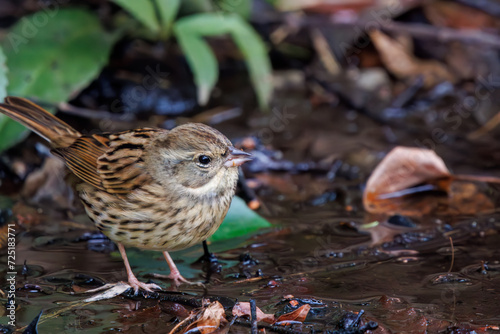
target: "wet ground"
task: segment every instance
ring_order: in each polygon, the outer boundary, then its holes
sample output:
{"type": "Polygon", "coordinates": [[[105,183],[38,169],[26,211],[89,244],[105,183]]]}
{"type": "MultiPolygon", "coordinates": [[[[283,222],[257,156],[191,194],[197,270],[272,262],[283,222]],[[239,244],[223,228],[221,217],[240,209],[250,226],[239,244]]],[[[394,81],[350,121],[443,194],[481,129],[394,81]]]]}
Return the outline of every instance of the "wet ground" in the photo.
{"type": "MultiPolygon", "coordinates": [[[[437,333],[498,332],[500,321],[500,234],[500,214],[494,212],[463,216],[433,216],[371,215],[364,212],[361,199],[364,183],[372,168],[393,145],[387,138],[389,132],[393,142],[410,144],[417,138],[425,138],[425,132],[409,133],[403,126],[379,125],[370,117],[342,109],[312,112],[290,99],[268,115],[257,115],[253,129],[238,130],[238,125],[219,126],[224,132],[256,135],[260,141],[269,140],[277,154],[273,169],[253,162],[246,167],[247,177],[261,200],[260,212],[274,227],[251,236],[210,244],[210,250],[216,254],[222,267],[222,272],[212,274],[206,288],[186,286],[173,290],[168,282],[149,277],[151,273],[168,274],[168,268],[160,253],[129,249],[128,254],[134,271],[142,281],[151,279],[166,289],[162,293],[134,296],[127,294],[103,301],[86,304],[84,290],[126,278],[122,260],[112,244],[100,238],[82,214],[68,219],[65,213],[47,208],[21,218],[16,249],[16,299],[20,306],[16,314],[17,325],[26,326],[43,310],[38,327],[40,333],[73,332],[98,333],[146,333],[167,332],[192,309],[200,306],[202,297],[218,300],[229,309],[237,301],[255,300],[258,307],[268,313],[283,314],[305,303],[312,307],[305,322],[278,327],[265,325],[267,332],[321,332],[360,333],[379,325],[374,333],[437,333]],[[285,127],[272,126],[285,121],[285,127]]],[[[496,175],[490,170],[494,159],[458,140],[442,143],[437,148],[451,170],[470,173],[496,175]],[[468,151],[448,150],[453,146],[468,147],[468,151]]],[[[196,262],[203,253],[201,246],[172,254],[183,274],[191,280],[206,280],[207,265],[196,262]]],[[[231,328],[229,333],[249,333],[249,321],[238,319],[231,328]]],[[[6,253],[0,260],[1,278],[6,277],[6,253]]],[[[494,203],[496,188],[483,184],[494,203]]]]}

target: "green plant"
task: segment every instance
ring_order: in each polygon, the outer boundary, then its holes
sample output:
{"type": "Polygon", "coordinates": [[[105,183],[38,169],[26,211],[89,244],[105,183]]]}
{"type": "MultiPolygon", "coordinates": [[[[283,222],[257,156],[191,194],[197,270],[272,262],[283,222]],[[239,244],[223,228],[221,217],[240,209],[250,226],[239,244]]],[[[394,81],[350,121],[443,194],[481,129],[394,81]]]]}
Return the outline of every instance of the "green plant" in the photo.
{"type": "Polygon", "coordinates": [[[173,26],[173,32],[185,54],[194,76],[198,91],[198,101],[202,106],[207,103],[218,77],[218,65],[214,54],[203,37],[230,35],[237,45],[247,63],[251,80],[261,108],[266,109],[272,93],[271,72],[271,67],[263,41],[248,23],[236,12],[241,7],[249,13],[250,2],[242,0],[238,1],[239,6],[232,6],[225,0],[213,1],[188,1],[189,5],[198,10],[213,10],[219,8],[219,11],[194,14],[181,18],[175,22],[173,21],[180,7],[180,0],[156,0],[139,2],[135,0],[113,0],[128,11],[132,16],[160,38],[168,36],[170,27],[173,26]]]}
{"type": "MultiPolygon", "coordinates": [[[[67,100],[89,84],[100,72],[107,63],[111,49],[129,25],[125,24],[111,32],[104,29],[96,15],[87,10],[74,8],[57,8],[50,10],[42,9],[38,12],[22,18],[10,29],[1,44],[3,51],[0,55],[0,98],[10,95],[28,97],[55,104],[67,100]]],[[[147,31],[147,37],[165,41],[173,32],[184,52],[192,70],[198,91],[198,102],[202,105],[206,104],[218,78],[218,65],[214,54],[204,37],[230,35],[240,50],[247,64],[250,76],[261,108],[266,109],[272,93],[271,68],[263,41],[244,19],[250,12],[251,0],[187,0],[183,3],[179,0],[112,0],[131,14],[147,31]],[[180,12],[189,13],[194,11],[199,13],[185,16],[175,21],[180,12]]],[[[0,152],[10,147],[25,137],[26,131],[22,126],[0,114],[0,152]]]]}
{"type": "MultiPolygon", "coordinates": [[[[6,59],[0,59],[0,93],[2,101],[6,94],[40,99],[45,102],[57,103],[68,100],[71,96],[85,87],[96,77],[107,62],[112,47],[120,35],[120,32],[108,33],[102,28],[96,16],[90,12],[80,9],[58,9],[60,10],[44,11],[25,17],[17,22],[10,30],[2,42],[2,46],[6,59]]],[[[0,152],[23,139],[28,132],[24,127],[4,115],[0,115],[0,152]]]]}

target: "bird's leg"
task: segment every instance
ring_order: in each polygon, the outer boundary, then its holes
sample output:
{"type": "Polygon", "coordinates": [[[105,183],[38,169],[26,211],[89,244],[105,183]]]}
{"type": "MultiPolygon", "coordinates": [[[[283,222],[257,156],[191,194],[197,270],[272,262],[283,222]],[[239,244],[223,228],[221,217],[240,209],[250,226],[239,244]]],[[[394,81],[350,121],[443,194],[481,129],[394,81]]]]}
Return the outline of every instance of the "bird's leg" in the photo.
{"type": "Polygon", "coordinates": [[[144,283],[139,281],[133,273],[128,260],[124,246],[120,243],[117,243],[117,245],[126,268],[128,280],[128,284],[134,289],[135,293],[136,294],[137,294],[140,288],[141,288],[147,291],[152,292],[152,289],[161,289],[159,286],[153,283],[144,283]]]}
{"type": "Polygon", "coordinates": [[[170,274],[166,277],[173,280],[175,285],[178,286],[182,283],[201,285],[203,285],[202,283],[198,282],[193,282],[189,281],[182,276],[176,266],[173,260],[167,251],[164,251],[163,253],[166,260],[168,264],[170,269],[170,274]]]}
{"type": "Polygon", "coordinates": [[[218,262],[218,260],[214,253],[211,253],[208,248],[208,246],[206,240],[202,242],[204,253],[200,259],[197,261],[203,262],[207,262],[211,263],[218,262]]]}
{"type": "Polygon", "coordinates": [[[201,262],[203,265],[203,269],[206,273],[206,279],[205,283],[209,283],[211,276],[215,273],[220,273],[222,269],[222,267],[214,253],[211,253],[208,248],[206,240],[205,242],[204,240],[202,244],[203,246],[204,254],[199,258],[197,262],[201,262]]]}

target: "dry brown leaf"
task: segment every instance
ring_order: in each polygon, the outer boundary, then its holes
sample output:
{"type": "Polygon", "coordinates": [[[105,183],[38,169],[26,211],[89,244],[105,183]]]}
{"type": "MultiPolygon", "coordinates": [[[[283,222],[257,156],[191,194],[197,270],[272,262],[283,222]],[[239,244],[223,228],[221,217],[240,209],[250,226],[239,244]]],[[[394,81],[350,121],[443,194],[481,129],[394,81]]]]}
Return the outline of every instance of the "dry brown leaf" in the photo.
{"type": "Polygon", "coordinates": [[[494,204],[476,183],[500,183],[500,179],[495,177],[462,175],[451,175],[441,158],[431,150],[427,149],[403,147],[399,146],[393,149],[377,166],[368,180],[363,196],[363,203],[366,210],[371,213],[391,214],[396,213],[412,216],[427,214],[433,212],[450,215],[461,214],[471,214],[488,211],[494,209],[494,204]],[[423,196],[415,196],[426,190],[435,190],[423,196]],[[422,189],[409,188],[423,184],[422,189]]]}
{"type": "Polygon", "coordinates": [[[450,177],[450,173],[443,161],[434,151],[428,149],[404,147],[399,146],[391,150],[375,169],[368,180],[365,189],[363,199],[364,205],[368,212],[372,212],[371,207],[371,202],[377,200],[381,195],[394,193],[431,180],[450,177]]]}
{"type": "Polygon", "coordinates": [[[424,87],[430,88],[442,82],[447,81],[453,83],[458,79],[452,74],[444,64],[434,60],[422,60],[415,57],[410,50],[408,46],[398,42],[378,30],[373,30],[369,32],[370,37],[379,53],[383,63],[391,73],[400,79],[411,81],[422,75],[424,79],[424,87]]]}
{"type": "Polygon", "coordinates": [[[189,317],[185,319],[172,329],[169,334],[179,334],[186,333],[192,330],[196,330],[203,334],[208,334],[217,330],[221,324],[225,324],[227,321],[225,317],[225,312],[223,306],[217,300],[199,309],[192,311],[189,317]]]}
{"type": "Polygon", "coordinates": [[[499,23],[497,19],[489,14],[478,9],[467,6],[456,2],[444,1],[432,1],[423,6],[424,12],[427,18],[433,25],[441,27],[447,27],[461,29],[481,29],[494,28],[499,26],[499,23]]]}
{"type": "Polygon", "coordinates": [[[311,308],[310,304],[305,304],[290,313],[283,314],[275,321],[281,325],[286,325],[286,322],[293,321],[304,322],[311,308]]]}
{"type": "Polygon", "coordinates": [[[64,180],[65,175],[66,175],[64,162],[60,159],[51,155],[45,159],[43,167],[33,172],[27,177],[22,190],[22,195],[36,202],[41,202],[48,199],[60,208],[69,208],[73,207],[74,194],[71,188],[64,180]]]}
{"type": "MultiPolygon", "coordinates": [[[[239,302],[233,307],[232,314],[235,316],[241,317],[242,316],[246,316],[251,317],[251,310],[250,303],[248,302],[239,302]]],[[[275,316],[272,314],[267,314],[265,313],[257,307],[256,310],[257,321],[263,321],[272,324],[275,322],[275,316]]]]}

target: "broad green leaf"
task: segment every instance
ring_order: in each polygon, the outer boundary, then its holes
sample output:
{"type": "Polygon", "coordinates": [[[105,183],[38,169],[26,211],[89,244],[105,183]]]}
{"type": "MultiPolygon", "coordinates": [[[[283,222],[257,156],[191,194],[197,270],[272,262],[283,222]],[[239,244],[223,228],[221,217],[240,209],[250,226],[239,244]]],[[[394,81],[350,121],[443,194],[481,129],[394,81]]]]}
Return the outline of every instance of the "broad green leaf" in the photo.
{"type": "Polygon", "coordinates": [[[0,102],[3,102],[4,99],[7,95],[7,91],[8,79],[7,74],[8,76],[8,70],[6,62],[6,57],[3,51],[3,49],[0,45],[0,102]]]}
{"type": "MultiPolygon", "coordinates": [[[[0,47],[0,102],[2,102],[7,95],[7,90],[6,92],[8,81],[7,77],[8,73],[8,69],[6,63],[6,58],[3,51],[3,47],[0,47]]],[[[6,116],[0,113],[0,141],[4,141],[1,135],[6,127],[8,123],[11,123],[10,119],[6,116]]]]}
{"type": "Polygon", "coordinates": [[[196,13],[211,12],[222,12],[238,14],[239,15],[246,19],[250,18],[252,6],[252,0],[182,0],[181,15],[191,15],[196,13]]]}
{"type": "Polygon", "coordinates": [[[271,227],[271,224],[248,207],[243,199],[235,196],[234,197],[227,215],[219,229],[216,232],[210,239],[212,241],[217,241],[229,239],[247,235],[258,230],[258,229],[271,227]]]}
{"type": "Polygon", "coordinates": [[[161,34],[163,38],[168,36],[174,20],[178,13],[180,5],[180,0],[156,0],[156,2],[158,9],[161,22],[161,34]]]}
{"type": "MultiPolygon", "coordinates": [[[[159,33],[161,28],[156,14],[154,5],[151,0],[112,0],[117,4],[127,11],[140,22],[145,26],[155,33],[159,33]]],[[[158,0],[158,2],[166,1],[168,0],[158,0]]]]}
{"type": "Polygon", "coordinates": [[[201,105],[205,105],[208,102],[211,91],[215,85],[218,75],[218,65],[214,54],[206,42],[197,36],[192,34],[182,34],[182,38],[178,36],[178,41],[185,53],[186,58],[194,74],[194,80],[198,90],[198,101],[201,105]]]}
{"type": "Polygon", "coordinates": [[[245,56],[246,62],[249,69],[251,80],[258,97],[260,106],[264,108],[268,105],[271,97],[273,86],[272,88],[271,66],[267,56],[267,52],[263,43],[257,33],[244,21],[238,16],[234,19],[240,24],[234,24],[234,29],[232,32],[233,39],[241,51],[245,56]]]}
{"type": "MultiPolygon", "coordinates": [[[[89,11],[78,9],[59,9],[51,11],[44,11],[25,17],[18,21],[7,34],[3,42],[4,51],[7,58],[9,84],[7,91],[9,95],[25,97],[35,97],[45,102],[56,103],[67,100],[74,94],[85,87],[96,77],[107,62],[111,48],[119,35],[107,33],[101,26],[97,17],[89,11]]],[[[0,151],[4,150],[22,139],[25,134],[24,127],[12,120],[0,121],[0,151]]]]}
{"type": "Polygon", "coordinates": [[[271,67],[264,44],[253,28],[238,15],[215,13],[204,13],[183,18],[177,21],[174,26],[174,32],[185,54],[194,76],[194,80],[198,87],[198,100],[201,105],[205,104],[208,100],[209,95],[215,85],[218,73],[218,68],[215,58],[208,45],[203,39],[204,36],[217,36],[230,34],[240,49],[247,63],[251,79],[259,101],[261,108],[267,108],[272,92],[271,73],[271,67]]]}
{"type": "Polygon", "coordinates": [[[237,14],[245,19],[249,19],[251,15],[252,5],[252,0],[214,0],[215,7],[224,12],[229,13],[237,14]]]}

